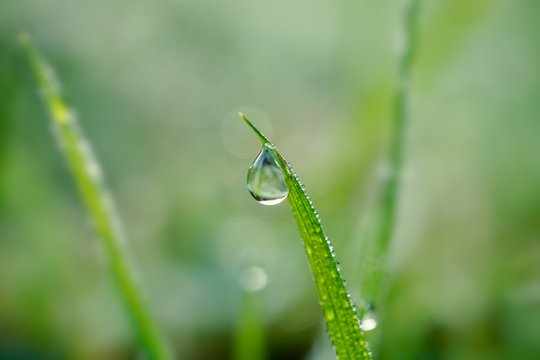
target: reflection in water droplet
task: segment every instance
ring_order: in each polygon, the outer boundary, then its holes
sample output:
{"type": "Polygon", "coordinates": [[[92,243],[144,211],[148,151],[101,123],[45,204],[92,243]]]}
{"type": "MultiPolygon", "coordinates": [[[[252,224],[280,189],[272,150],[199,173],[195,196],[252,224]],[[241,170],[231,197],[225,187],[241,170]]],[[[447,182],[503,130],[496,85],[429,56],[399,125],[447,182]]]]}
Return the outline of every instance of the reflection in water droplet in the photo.
{"type": "Polygon", "coordinates": [[[264,205],[275,205],[280,203],[287,198],[289,190],[285,182],[283,172],[268,149],[263,148],[249,169],[247,176],[247,187],[252,196],[260,203],[264,205]]]}

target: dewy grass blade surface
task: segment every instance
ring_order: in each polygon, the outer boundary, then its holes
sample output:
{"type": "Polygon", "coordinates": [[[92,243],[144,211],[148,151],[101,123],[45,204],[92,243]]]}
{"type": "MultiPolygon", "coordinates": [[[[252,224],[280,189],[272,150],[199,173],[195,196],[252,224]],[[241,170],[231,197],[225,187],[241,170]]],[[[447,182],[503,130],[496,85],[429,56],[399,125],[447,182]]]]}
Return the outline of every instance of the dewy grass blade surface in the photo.
{"type": "Polygon", "coordinates": [[[288,197],[292,211],[301,235],[314,279],[326,324],[327,330],[339,360],[355,359],[372,359],[362,331],[359,325],[359,320],[343,280],[340,274],[331,243],[323,231],[319,217],[295,172],[282,157],[271,142],[252,124],[244,114],[240,113],[241,118],[250,126],[259,138],[263,146],[268,149],[279,165],[285,176],[286,185],[290,188],[288,197]]]}
{"type": "Polygon", "coordinates": [[[21,35],[20,41],[24,48],[53,122],[57,138],[67,159],[84,202],[94,222],[101,241],[106,253],[115,282],[127,312],[130,317],[141,344],[148,358],[155,360],[169,359],[170,355],[150,316],[135,280],[132,267],[128,260],[126,250],[122,245],[122,237],[113,208],[113,203],[102,181],[99,165],[92,155],[90,147],[77,126],[75,115],[63,100],[57,83],[50,68],[33,47],[27,35],[21,35]]]}

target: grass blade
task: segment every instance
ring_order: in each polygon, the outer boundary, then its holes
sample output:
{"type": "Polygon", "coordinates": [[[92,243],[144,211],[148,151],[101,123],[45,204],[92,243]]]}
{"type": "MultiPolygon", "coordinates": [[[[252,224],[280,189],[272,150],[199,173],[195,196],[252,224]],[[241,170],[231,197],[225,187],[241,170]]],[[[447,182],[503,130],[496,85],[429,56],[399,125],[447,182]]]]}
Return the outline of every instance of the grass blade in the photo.
{"type": "Polygon", "coordinates": [[[405,13],[405,47],[399,63],[398,84],[399,84],[395,95],[393,113],[393,136],[390,151],[390,165],[391,171],[383,193],[383,214],[379,233],[378,242],[381,248],[385,249],[392,236],[392,231],[394,227],[398,194],[401,177],[404,154],[404,136],[407,124],[408,116],[408,106],[410,98],[409,89],[408,85],[410,81],[412,60],[415,49],[415,25],[417,20],[419,4],[419,0],[411,0],[405,13]]]}
{"type": "Polygon", "coordinates": [[[77,121],[73,112],[63,100],[60,89],[51,69],[34,48],[28,36],[21,34],[20,41],[24,48],[41,92],[49,111],[58,140],[66,157],[83,200],[94,222],[109,263],[119,294],[135,329],[141,345],[149,359],[162,360],[170,358],[166,346],[149,314],[133,275],[133,267],[130,262],[126,250],[122,245],[122,237],[117,218],[114,213],[112,200],[104,185],[98,163],[92,154],[89,144],[83,136],[77,125],[77,121]]]}
{"type": "Polygon", "coordinates": [[[404,46],[398,64],[398,84],[393,101],[392,135],[390,143],[389,156],[389,174],[383,185],[377,222],[373,244],[368,245],[373,247],[373,251],[365,252],[367,256],[371,256],[379,265],[374,272],[370,272],[368,277],[362,279],[362,288],[366,300],[374,302],[378,307],[383,300],[385,290],[383,283],[387,281],[382,276],[384,257],[388,250],[395,226],[397,209],[405,149],[404,140],[409,118],[410,90],[410,84],[412,65],[416,50],[416,29],[421,0],[410,0],[406,6],[403,15],[404,46]]]}
{"type": "Polygon", "coordinates": [[[265,148],[271,153],[285,175],[285,180],[289,188],[289,193],[288,197],[293,214],[302,238],[323,311],[328,333],[338,358],[342,360],[371,359],[371,355],[369,351],[362,331],[359,325],[359,320],[337,265],[331,243],[323,231],[318,213],[314,209],[311,201],[305,191],[304,187],[291,167],[283,158],[272,143],[252,124],[244,114],[240,113],[240,117],[248,124],[256,134],[265,148]]]}
{"type": "Polygon", "coordinates": [[[265,360],[264,327],[262,293],[243,291],[239,319],[235,336],[234,353],[233,360],[265,360]]]}

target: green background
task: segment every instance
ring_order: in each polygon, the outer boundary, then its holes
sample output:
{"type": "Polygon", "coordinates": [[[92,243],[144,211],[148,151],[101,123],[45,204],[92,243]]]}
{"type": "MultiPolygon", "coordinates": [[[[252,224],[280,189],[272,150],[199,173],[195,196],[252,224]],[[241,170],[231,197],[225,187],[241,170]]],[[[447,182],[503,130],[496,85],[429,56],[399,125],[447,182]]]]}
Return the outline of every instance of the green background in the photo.
{"type": "Polygon", "coordinates": [[[57,71],[67,100],[76,110],[114,196],[140,280],[151,309],[181,359],[230,359],[244,302],[237,278],[247,266],[261,266],[268,275],[268,286],[258,294],[268,359],[333,359],[333,355],[321,329],[321,313],[302,244],[287,204],[268,208],[255,203],[245,189],[246,170],[259,151],[258,141],[235,114],[242,110],[268,135],[299,174],[322,217],[355,302],[362,303],[359,277],[383,265],[389,289],[384,321],[371,338],[378,359],[540,359],[540,20],[540,2],[533,0],[424,0],[420,8],[416,54],[413,63],[403,179],[394,234],[385,264],[374,264],[362,258],[361,249],[371,239],[390,140],[392,107],[402,35],[403,1],[303,0],[246,1],[0,0],[0,359],[135,359],[137,346],[109,275],[103,253],[62,156],[51,136],[50,123],[16,36],[26,30],[57,71]]]}

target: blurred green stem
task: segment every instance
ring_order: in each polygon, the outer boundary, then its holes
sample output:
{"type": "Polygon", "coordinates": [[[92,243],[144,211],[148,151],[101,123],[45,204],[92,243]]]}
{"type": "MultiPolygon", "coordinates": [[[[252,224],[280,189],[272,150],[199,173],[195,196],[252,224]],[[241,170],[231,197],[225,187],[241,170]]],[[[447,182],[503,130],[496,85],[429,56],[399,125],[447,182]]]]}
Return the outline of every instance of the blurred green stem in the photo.
{"type": "Polygon", "coordinates": [[[388,166],[387,177],[383,186],[381,201],[381,205],[374,243],[375,252],[374,257],[379,263],[378,269],[364,280],[364,297],[368,300],[379,302],[381,295],[382,270],[384,267],[384,255],[388,250],[388,245],[392,238],[395,228],[397,208],[402,176],[402,171],[404,155],[404,138],[409,119],[410,91],[410,85],[412,66],[416,50],[416,40],[417,22],[421,0],[410,0],[405,9],[403,18],[404,22],[402,51],[398,66],[398,81],[393,101],[392,137],[390,143],[388,166]]]}
{"type": "Polygon", "coordinates": [[[20,35],[20,41],[24,48],[53,122],[55,133],[68,162],[84,202],[94,222],[109,263],[116,285],[123,302],[137,333],[139,340],[149,359],[158,360],[170,359],[170,355],[150,315],[137,284],[127,252],[123,244],[123,240],[117,218],[114,213],[112,200],[104,186],[98,162],[94,159],[89,144],[83,136],[79,128],[73,111],[67,106],[62,97],[59,86],[49,65],[45,62],[34,48],[28,35],[20,35]]]}
{"type": "Polygon", "coordinates": [[[262,302],[262,296],[261,292],[251,292],[242,290],[242,307],[239,316],[239,321],[235,338],[234,360],[265,360],[264,337],[264,328],[262,316],[263,315],[262,302]]]}

